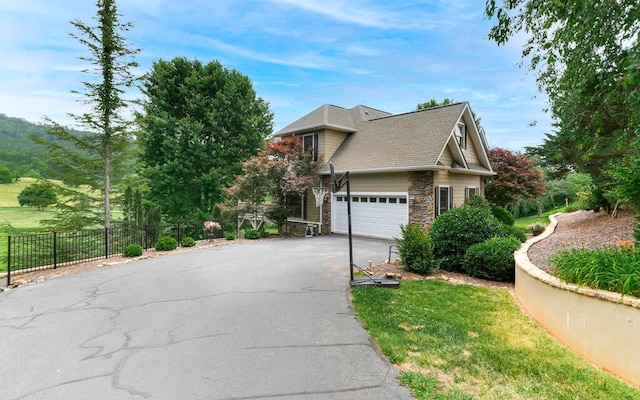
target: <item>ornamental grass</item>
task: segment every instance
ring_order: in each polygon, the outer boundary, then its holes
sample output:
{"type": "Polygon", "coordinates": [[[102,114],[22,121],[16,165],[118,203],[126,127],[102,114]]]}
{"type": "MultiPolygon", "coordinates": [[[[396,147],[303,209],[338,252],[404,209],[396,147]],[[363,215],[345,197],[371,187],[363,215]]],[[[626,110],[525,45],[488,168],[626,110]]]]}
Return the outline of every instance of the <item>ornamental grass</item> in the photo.
{"type": "Polygon", "coordinates": [[[620,242],[615,246],[607,246],[597,249],[580,248],[563,250],[550,257],[550,263],[553,274],[563,281],[587,287],[615,292],[640,298],[640,250],[629,241],[620,242]]]}

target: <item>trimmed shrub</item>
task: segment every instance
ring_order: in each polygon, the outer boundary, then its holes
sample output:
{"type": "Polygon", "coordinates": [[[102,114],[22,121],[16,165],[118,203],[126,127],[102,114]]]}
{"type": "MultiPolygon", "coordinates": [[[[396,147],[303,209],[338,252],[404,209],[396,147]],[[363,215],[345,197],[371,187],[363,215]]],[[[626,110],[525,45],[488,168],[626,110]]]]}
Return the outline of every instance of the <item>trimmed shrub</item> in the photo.
{"type": "Polygon", "coordinates": [[[250,240],[258,239],[262,236],[261,235],[259,231],[254,229],[249,229],[245,231],[244,236],[247,239],[252,239],[250,240]]]}
{"type": "Polygon", "coordinates": [[[535,236],[537,236],[544,232],[547,226],[539,222],[534,222],[536,223],[531,224],[527,227],[532,233],[535,236]]]}
{"type": "Polygon", "coordinates": [[[126,246],[123,251],[123,256],[126,257],[137,257],[142,255],[143,253],[143,249],[141,245],[137,244],[131,244],[127,246],[126,246]]]}
{"type": "Polygon", "coordinates": [[[503,207],[499,206],[493,206],[491,209],[493,215],[501,222],[506,225],[510,226],[514,225],[515,219],[513,215],[513,214],[503,207]]]}
{"type": "Polygon", "coordinates": [[[514,251],[518,249],[521,243],[515,237],[495,237],[485,241],[471,246],[467,251],[464,258],[464,269],[467,274],[473,277],[497,281],[512,282],[515,280],[515,268],[514,251]]]}
{"type": "Polygon", "coordinates": [[[194,239],[190,237],[186,237],[182,239],[181,244],[182,247],[194,247],[196,243],[194,239]]]}
{"type": "Polygon", "coordinates": [[[465,201],[465,205],[468,205],[483,208],[491,208],[491,206],[488,200],[484,197],[480,195],[474,195],[464,200],[465,201]]]}
{"type": "Polygon", "coordinates": [[[401,225],[402,238],[395,238],[402,265],[405,270],[422,274],[428,274],[438,268],[433,256],[433,244],[427,232],[414,222],[405,226],[401,225]]]}
{"type": "Polygon", "coordinates": [[[463,269],[464,257],[467,249],[473,245],[497,236],[503,237],[508,236],[502,223],[495,218],[489,209],[465,205],[454,208],[436,217],[430,229],[429,234],[434,245],[434,256],[442,260],[441,269],[460,273],[463,269]]]}
{"type": "Polygon", "coordinates": [[[235,240],[236,238],[236,237],[235,233],[231,232],[227,232],[225,235],[226,240],[235,240]]]}
{"type": "Polygon", "coordinates": [[[159,251],[170,251],[176,249],[178,244],[176,239],[175,239],[171,237],[160,237],[156,243],[155,245],[155,249],[159,251]]]}
{"type": "Polygon", "coordinates": [[[507,235],[507,236],[516,238],[518,240],[522,243],[526,241],[527,237],[525,233],[520,229],[514,226],[506,225],[504,225],[504,229],[507,235]]]}

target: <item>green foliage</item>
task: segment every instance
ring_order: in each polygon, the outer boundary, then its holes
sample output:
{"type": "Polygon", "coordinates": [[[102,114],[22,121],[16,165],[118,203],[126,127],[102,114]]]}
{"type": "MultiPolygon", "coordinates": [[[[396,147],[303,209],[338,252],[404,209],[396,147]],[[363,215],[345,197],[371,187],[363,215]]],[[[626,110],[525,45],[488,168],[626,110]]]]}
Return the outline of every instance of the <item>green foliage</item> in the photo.
{"type": "Polygon", "coordinates": [[[143,249],[141,245],[137,244],[131,244],[127,246],[126,246],[123,251],[123,256],[126,257],[137,257],[142,255],[143,253],[143,249]]]}
{"type": "Polygon", "coordinates": [[[536,199],[521,198],[514,203],[508,204],[506,207],[512,214],[516,219],[528,216],[538,215],[542,212],[542,208],[540,202],[536,199]]]}
{"type": "Polygon", "coordinates": [[[434,245],[434,256],[443,260],[439,268],[450,271],[462,271],[464,260],[464,256],[468,248],[477,243],[482,242],[496,236],[507,236],[504,225],[494,217],[489,209],[465,205],[454,208],[436,217],[430,229],[429,234],[434,245]]]}
{"type": "Polygon", "coordinates": [[[467,205],[484,208],[491,208],[491,204],[489,202],[485,197],[478,195],[474,195],[464,200],[466,205],[467,205]]]}
{"type": "Polygon", "coordinates": [[[88,49],[89,56],[80,58],[89,64],[85,72],[93,76],[83,82],[81,88],[71,92],[80,96],[88,111],[82,114],[70,114],[76,124],[89,133],[80,135],[50,120],[52,127],[48,132],[49,138],[32,136],[33,140],[45,146],[52,157],[53,168],[48,173],[61,180],[69,187],[84,187],[84,193],[68,189],[66,194],[58,196],[66,202],[59,208],[60,214],[53,223],[62,228],[85,223],[92,225],[101,223],[106,227],[110,227],[111,215],[112,176],[115,182],[124,175],[124,170],[130,168],[129,160],[133,158],[130,153],[131,122],[124,119],[128,102],[122,96],[136,82],[131,70],[139,66],[133,58],[140,50],[130,48],[123,34],[132,27],[132,23],[122,23],[114,0],[97,0],[96,5],[95,27],[76,20],[70,21],[77,32],[69,35],[88,49]]]}
{"type": "Polygon", "coordinates": [[[545,231],[546,227],[547,226],[539,222],[535,222],[535,223],[528,225],[527,229],[535,236],[537,236],[541,234],[545,231]]]}
{"type": "Polygon", "coordinates": [[[313,149],[303,150],[301,139],[297,137],[287,137],[266,143],[266,149],[243,164],[243,175],[236,176],[236,182],[224,190],[227,200],[221,207],[225,214],[232,215],[239,213],[265,215],[278,226],[279,232],[285,225],[288,217],[299,211],[295,200],[301,198],[309,187],[313,186],[317,180],[315,169],[316,162],[313,161],[313,149]],[[272,199],[268,207],[263,204],[267,198],[272,199]]]}
{"type": "MultiPolygon", "coordinates": [[[[590,174],[597,191],[607,192],[626,182],[633,182],[638,174],[626,173],[609,175],[610,171],[622,171],[635,165],[627,163],[638,154],[631,144],[639,136],[640,108],[640,94],[637,89],[640,82],[640,45],[637,22],[640,18],[640,3],[636,0],[594,0],[586,2],[577,0],[558,1],[546,0],[525,2],[506,0],[500,2],[493,0],[486,2],[486,16],[497,19],[488,36],[499,44],[504,44],[511,38],[527,35],[521,56],[536,73],[539,87],[547,93],[556,131],[548,135],[542,146],[528,150],[560,177],[571,170],[590,174]]],[[[638,187],[637,181],[629,188],[638,187]]]]}
{"type": "Polygon", "coordinates": [[[181,246],[184,247],[194,247],[196,243],[194,239],[190,237],[184,237],[181,242],[181,246]]]}
{"type": "Polygon", "coordinates": [[[37,182],[39,183],[31,184],[23,189],[18,196],[18,201],[21,206],[29,206],[36,207],[40,210],[57,202],[57,196],[55,190],[51,184],[44,182],[37,182]]]}
{"type": "Polygon", "coordinates": [[[468,274],[473,277],[498,281],[513,282],[515,279],[515,268],[514,251],[520,247],[521,243],[518,239],[511,237],[504,238],[500,237],[495,237],[481,243],[478,243],[470,247],[465,254],[464,261],[464,271],[468,274]]]}
{"type": "Polygon", "coordinates": [[[252,240],[261,238],[261,234],[260,231],[253,229],[248,229],[244,231],[244,237],[247,239],[252,239],[252,240]]]}
{"type": "Polygon", "coordinates": [[[546,186],[547,190],[544,196],[539,199],[543,211],[559,207],[566,206],[567,200],[569,204],[578,202],[578,193],[585,191],[592,185],[592,180],[589,175],[583,173],[571,172],[565,176],[560,178],[546,180],[546,186]]]}
{"type": "Polygon", "coordinates": [[[512,226],[514,224],[515,220],[514,216],[508,210],[501,206],[494,206],[492,207],[491,208],[492,214],[501,222],[506,225],[512,226]]]}
{"type": "Polygon", "coordinates": [[[429,274],[439,267],[434,259],[433,252],[433,244],[429,236],[428,232],[421,228],[419,224],[412,223],[405,226],[401,224],[401,230],[402,236],[395,239],[401,262],[405,270],[422,274],[429,274]]]}
{"type": "Polygon", "coordinates": [[[43,138],[47,137],[46,131],[51,128],[48,125],[32,123],[20,118],[9,117],[0,113],[0,144],[0,165],[5,166],[16,175],[24,177],[26,176],[39,177],[41,171],[48,170],[49,154],[39,145],[30,140],[30,135],[34,135],[43,138]]]}
{"type": "Polygon", "coordinates": [[[507,236],[512,237],[516,239],[520,242],[522,243],[526,241],[527,237],[525,233],[521,229],[511,225],[504,225],[503,227],[507,236]]]}
{"type": "Polygon", "coordinates": [[[200,212],[213,216],[217,204],[222,201],[221,190],[233,182],[234,176],[242,173],[242,163],[263,147],[264,138],[271,134],[273,117],[267,102],[257,96],[248,77],[235,70],[226,69],[216,60],[206,64],[181,58],[175,58],[171,61],[159,60],[154,62],[151,70],[143,80],[144,99],[139,140],[144,175],[151,183],[147,198],[162,208],[163,215],[171,222],[189,219],[190,215],[200,212]]]}
{"type": "Polygon", "coordinates": [[[635,216],[634,235],[635,244],[636,248],[640,249],[640,216],[635,216]]]}
{"type": "Polygon", "coordinates": [[[5,184],[10,183],[19,179],[19,176],[12,172],[8,167],[4,166],[0,167],[0,184],[5,184]]]}
{"type": "Polygon", "coordinates": [[[157,241],[155,245],[155,249],[159,251],[170,251],[176,249],[178,244],[176,239],[172,237],[164,236],[165,237],[160,237],[157,241]]]}
{"type": "Polygon", "coordinates": [[[578,193],[579,200],[582,205],[583,209],[587,210],[591,210],[595,212],[599,212],[600,210],[604,210],[608,215],[612,210],[612,205],[605,195],[603,190],[598,187],[594,185],[583,192],[578,193]]]}
{"type": "Polygon", "coordinates": [[[226,232],[225,235],[226,240],[235,240],[236,238],[236,237],[235,233],[231,232],[226,232]]]}
{"type": "Polygon", "coordinates": [[[629,242],[625,242],[615,247],[609,246],[598,249],[592,249],[580,248],[560,251],[550,258],[550,263],[554,275],[566,282],[590,287],[596,289],[601,289],[632,296],[640,297],[640,251],[629,242]]]}

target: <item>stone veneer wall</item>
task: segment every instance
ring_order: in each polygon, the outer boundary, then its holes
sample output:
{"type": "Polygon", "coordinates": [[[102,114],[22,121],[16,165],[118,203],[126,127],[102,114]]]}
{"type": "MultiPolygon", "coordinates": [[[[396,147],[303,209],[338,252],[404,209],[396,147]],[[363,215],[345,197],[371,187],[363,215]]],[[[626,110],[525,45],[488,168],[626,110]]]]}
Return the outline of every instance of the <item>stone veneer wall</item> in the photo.
{"type": "Polygon", "coordinates": [[[591,362],[640,388],[640,359],[637,355],[640,348],[640,299],[602,290],[597,290],[566,283],[546,273],[530,262],[527,253],[530,246],[552,234],[558,221],[552,215],[551,222],[544,233],[527,241],[514,253],[516,265],[515,292],[520,303],[537,322],[561,342],[591,362]]]}
{"type": "Polygon", "coordinates": [[[321,234],[329,234],[331,231],[331,211],[332,187],[331,180],[330,176],[322,176],[321,179],[323,187],[329,188],[329,191],[322,206],[322,222],[323,224],[321,230],[321,234]]]}
{"type": "Polygon", "coordinates": [[[434,216],[434,175],[433,171],[415,171],[409,173],[408,191],[409,197],[409,222],[414,222],[426,229],[432,224],[434,216]]]}

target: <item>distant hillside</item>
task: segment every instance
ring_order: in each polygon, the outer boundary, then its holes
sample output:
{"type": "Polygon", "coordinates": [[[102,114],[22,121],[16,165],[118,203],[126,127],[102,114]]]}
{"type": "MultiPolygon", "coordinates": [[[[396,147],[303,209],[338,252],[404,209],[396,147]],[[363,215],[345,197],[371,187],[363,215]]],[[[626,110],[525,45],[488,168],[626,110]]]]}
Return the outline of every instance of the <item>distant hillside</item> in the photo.
{"type": "Polygon", "coordinates": [[[43,171],[48,159],[48,155],[42,146],[32,141],[29,137],[31,134],[45,138],[49,136],[46,133],[50,126],[42,124],[35,124],[20,118],[9,117],[0,113],[0,166],[5,166],[22,176],[27,176],[32,170],[37,171],[43,171]]]}

